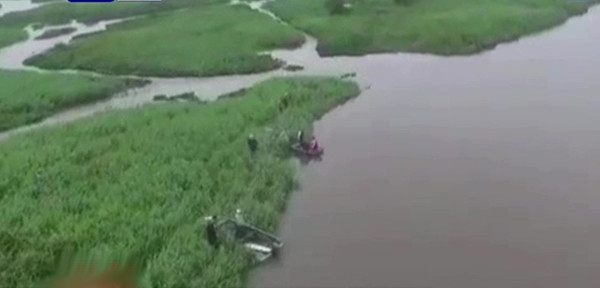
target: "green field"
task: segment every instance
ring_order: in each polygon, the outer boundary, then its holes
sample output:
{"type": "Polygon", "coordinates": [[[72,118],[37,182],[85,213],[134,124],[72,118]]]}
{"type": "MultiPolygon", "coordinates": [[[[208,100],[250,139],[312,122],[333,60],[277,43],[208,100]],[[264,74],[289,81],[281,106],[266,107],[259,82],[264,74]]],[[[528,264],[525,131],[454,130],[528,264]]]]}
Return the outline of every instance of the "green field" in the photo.
{"type": "Polygon", "coordinates": [[[23,30],[19,28],[5,27],[0,27],[0,48],[7,46],[8,46],[17,42],[27,39],[27,33],[23,30]]]}
{"type": "Polygon", "coordinates": [[[599,0],[585,1],[549,0],[411,0],[405,5],[398,5],[392,0],[349,0],[354,6],[350,12],[339,15],[331,15],[325,4],[328,0],[278,0],[269,2],[268,8],[276,14],[296,27],[316,37],[319,41],[318,50],[321,55],[359,55],[378,52],[422,52],[446,55],[453,54],[468,54],[494,47],[498,43],[516,39],[521,36],[545,29],[561,23],[573,15],[582,13],[599,0]]]}
{"type": "Polygon", "coordinates": [[[56,272],[55,262],[64,249],[76,246],[83,251],[98,251],[133,255],[144,260],[141,287],[240,287],[252,265],[237,251],[227,248],[215,254],[205,241],[201,217],[212,214],[229,215],[238,207],[244,210],[247,221],[273,232],[284,209],[288,193],[295,188],[295,170],[287,159],[288,138],[280,132],[296,132],[300,127],[310,129],[311,123],[332,108],[358,95],[359,89],[353,82],[324,78],[280,78],[266,81],[246,91],[242,97],[228,98],[206,105],[168,103],[131,110],[112,112],[64,126],[39,130],[33,133],[18,135],[0,144],[0,242],[0,283],[11,288],[27,288],[56,272]],[[257,157],[252,158],[246,146],[246,136],[252,131],[260,142],[257,157]],[[283,111],[279,109],[284,92],[289,92],[289,107],[283,111]]]}
{"type": "Polygon", "coordinates": [[[153,15],[162,12],[193,7],[200,7],[217,3],[226,3],[228,0],[171,0],[158,3],[112,3],[108,5],[105,3],[66,3],[66,1],[56,0],[35,0],[32,2],[56,2],[31,10],[10,13],[0,18],[0,48],[25,39],[27,35],[22,29],[30,24],[49,25],[67,24],[72,20],[76,20],[83,23],[94,23],[103,20],[109,20],[148,15],[153,15]],[[18,37],[13,36],[17,33],[18,37]]]}
{"type": "Polygon", "coordinates": [[[170,0],[157,3],[111,3],[107,5],[107,3],[69,3],[65,1],[61,1],[57,3],[51,3],[36,9],[25,11],[11,13],[6,15],[0,19],[0,27],[6,26],[23,27],[33,23],[41,23],[50,25],[67,24],[72,20],[76,20],[83,23],[92,23],[104,20],[117,19],[150,14],[189,7],[196,6],[202,6],[215,3],[224,3],[228,1],[224,0],[170,0]]]}
{"type": "Polygon", "coordinates": [[[245,74],[266,71],[280,67],[281,63],[267,55],[257,55],[257,52],[278,48],[293,47],[300,46],[304,41],[303,35],[291,28],[277,23],[268,17],[243,6],[214,5],[205,7],[172,12],[119,24],[112,27],[106,32],[79,39],[67,46],[61,46],[45,54],[29,59],[26,63],[49,69],[71,68],[96,71],[109,74],[174,77],[175,76],[210,76],[232,74],[245,74]]]}
{"type": "Polygon", "coordinates": [[[106,98],[117,92],[124,90],[130,87],[142,85],[141,81],[130,81],[113,78],[102,78],[74,75],[44,74],[29,72],[6,71],[0,70],[0,116],[0,131],[36,122],[57,112],[69,107],[106,98]]]}
{"type": "MultiPolygon", "coordinates": [[[[319,42],[318,50],[321,55],[358,55],[381,52],[422,52],[446,55],[475,53],[493,47],[499,43],[514,40],[522,36],[552,27],[563,22],[571,16],[582,13],[591,5],[600,2],[596,0],[587,1],[533,0],[405,0],[409,4],[402,5],[396,4],[394,0],[347,0],[353,4],[351,12],[340,15],[331,15],[325,3],[332,0],[276,0],[268,4],[269,9],[296,27],[318,38],[319,42]]],[[[14,37],[14,32],[5,32],[10,27],[23,27],[31,23],[64,24],[73,19],[88,23],[104,20],[151,14],[184,8],[190,8],[228,2],[224,0],[172,0],[159,3],[118,3],[118,5],[92,4],[53,3],[35,10],[13,13],[0,19],[0,47],[12,43],[25,36],[14,37]]],[[[141,44],[132,42],[128,45],[141,44]]],[[[125,62],[120,66],[128,66],[125,62]]]]}

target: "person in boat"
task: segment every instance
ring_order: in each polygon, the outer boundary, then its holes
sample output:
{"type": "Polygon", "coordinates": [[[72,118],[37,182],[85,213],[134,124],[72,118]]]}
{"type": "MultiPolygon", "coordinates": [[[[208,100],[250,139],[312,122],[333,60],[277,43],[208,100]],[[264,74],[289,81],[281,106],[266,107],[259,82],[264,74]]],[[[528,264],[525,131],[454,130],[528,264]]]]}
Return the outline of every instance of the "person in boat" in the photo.
{"type": "Polygon", "coordinates": [[[315,137],[313,135],[311,138],[309,149],[309,151],[318,151],[318,150],[320,147],[315,137]]]}
{"type": "Polygon", "coordinates": [[[251,153],[255,153],[258,147],[258,143],[253,134],[250,134],[247,141],[248,146],[251,153]]]}
{"type": "Polygon", "coordinates": [[[219,246],[218,238],[216,228],[216,216],[210,216],[208,220],[208,224],[206,226],[206,237],[207,241],[213,248],[217,249],[219,246]]]}

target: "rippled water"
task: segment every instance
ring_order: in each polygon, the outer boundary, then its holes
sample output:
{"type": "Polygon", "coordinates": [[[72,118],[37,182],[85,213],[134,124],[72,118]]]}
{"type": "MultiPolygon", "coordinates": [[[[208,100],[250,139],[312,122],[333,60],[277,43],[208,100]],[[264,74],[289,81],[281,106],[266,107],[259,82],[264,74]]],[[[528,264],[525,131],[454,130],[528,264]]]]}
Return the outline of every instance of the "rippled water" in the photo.
{"type": "Polygon", "coordinates": [[[600,9],[595,8],[588,14],[549,32],[501,46],[492,51],[469,57],[439,57],[411,55],[379,55],[350,60],[335,59],[356,70],[361,80],[372,85],[358,99],[326,115],[317,125],[315,131],[327,152],[323,160],[303,169],[302,190],[294,195],[282,226],[281,235],[287,243],[279,261],[258,270],[252,280],[252,287],[356,287],[531,288],[598,287],[600,280],[600,192],[600,80],[600,29],[600,9]]]}

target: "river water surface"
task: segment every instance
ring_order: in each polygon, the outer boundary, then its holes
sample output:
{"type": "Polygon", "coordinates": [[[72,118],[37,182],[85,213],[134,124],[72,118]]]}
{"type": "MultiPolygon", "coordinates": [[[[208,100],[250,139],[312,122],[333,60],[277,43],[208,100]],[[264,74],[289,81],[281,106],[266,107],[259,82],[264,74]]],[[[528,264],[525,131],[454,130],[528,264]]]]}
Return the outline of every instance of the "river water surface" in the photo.
{"type": "MultiPolygon", "coordinates": [[[[440,57],[411,54],[391,54],[320,59],[314,50],[314,39],[296,51],[274,51],[276,57],[307,67],[301,74],[336,75],[347,72],[357,72],[357,82],[369,88],[360,97],[328,114],[316,124],[315,132],[327,151],[323,161],[308,165],[302,172],[302,190],[294,195],[280,232],[287,243],[280,260],[259,269],[251,278],[252,287],[394,287],[417,288],[531,288],[600,287],[600,191],[600,80],[600,9],[596,8],[556,29],[512,43],[501,45],[492,51],[468,57],[440,57]]],[[[73,120],[107,108],[131,107],[149,101],[154,94],[185,92],[191,89],[202,95],[214,95],[247,86],[269,77],[289,73],[278,71],[254,75],[210,78],[152,79],[154,84],[99,103],[68,111],[43,123],[54,124],[73,120]]]]}
{"type": "Polygon", "coordinates": [[[337,59],[355,68],[361,80],[372,85],[358,99],[326,115],[317,125],[315,131],[327,152],[322,162],[314,163],[303,169],[302,191],[294,195],[280,233],[287,243],[280,261],[258,270],[252,280],[252,287],[303,287],[510,288],[585,288],[600,287],[600,80],[600,10],[596,8],[587,14],[549,32],[498,47],[493,51],[474,56],[445,58],[413,55],[376,55],[354,60],[337,59]]]}

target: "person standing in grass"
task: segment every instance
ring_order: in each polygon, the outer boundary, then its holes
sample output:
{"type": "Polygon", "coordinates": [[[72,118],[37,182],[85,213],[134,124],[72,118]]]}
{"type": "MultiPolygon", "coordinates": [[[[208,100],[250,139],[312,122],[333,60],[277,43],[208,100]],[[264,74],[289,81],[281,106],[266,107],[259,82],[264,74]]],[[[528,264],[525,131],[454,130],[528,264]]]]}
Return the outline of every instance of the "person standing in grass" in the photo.
{"type": "Polygon", "coordinates": [[[286,92],[280,102],[280,107],[279,105],[280,111],[281,111],[285,110],[289,105],[289,93],[286,92]]]}
{"type": "Polygon", "coordinates": [[[297,139],[298,143],[302,144],[304,141],[304,132],[301,130],[299,130],[297,134],[297,139]]]}
{"type": "Polygon", "coordinates": [[[237,209],[235,214],[235,218],[238,223],[242,224],[244,223],[244,219],[242,214],[241,209],[237,209]]]}
{"type": "Polygon", "coordinates": [[[216,222],[216,216],[210,216],[209,220],[208,218],[208,223],[206,227],[206,237],[207,241],[213,248],[217,249],[219,246],[218,237],[217,239],[216,222]]]}
{"type": "Polygon", "coordinates": [[[256,151],[258,147],[258,143],[253,134],[250,134],[247,141],[248,146],[252,154],[253,152],[253,155],[256,151]]]}
{"type": "Polygon", "coordinates": [[[301,148],[303,149],[307,149],[307,142],[306,144],[303,130],[299,130],[297,134],[297,141],[301,148]]]}

